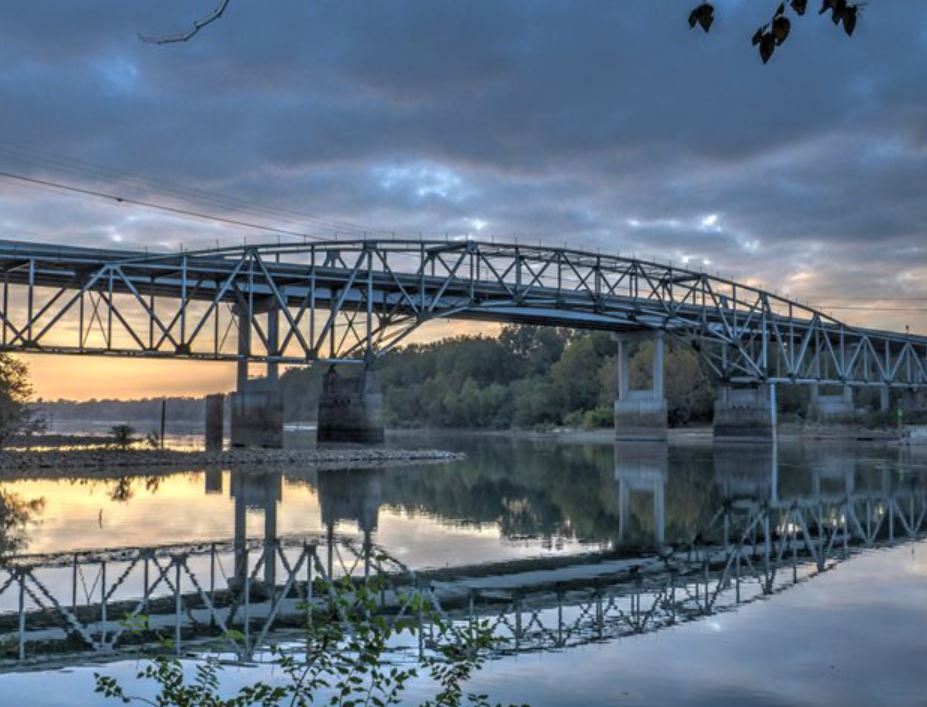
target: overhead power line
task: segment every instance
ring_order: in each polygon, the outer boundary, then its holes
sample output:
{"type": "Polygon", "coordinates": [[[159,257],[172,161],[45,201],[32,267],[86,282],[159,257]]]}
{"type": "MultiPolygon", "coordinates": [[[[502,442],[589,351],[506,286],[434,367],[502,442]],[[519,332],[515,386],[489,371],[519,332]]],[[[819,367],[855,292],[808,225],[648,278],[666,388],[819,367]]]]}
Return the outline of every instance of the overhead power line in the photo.
{"type": "Polygon", "coordinates": [[[52,176],[42,175],[50,181],[60,181],[56,175],[65,174],[84,182],[89,179],[97,182],[104,181],[141,190],[147,195],[153,194],[172,199],[179,199],[185,203],[198,203],[210,207],[215,207],[301,225],[306,224],[319,229],[339,233],[392,235],[392,232],[342,220],[323,217],[314,214],[252,202],[242,198],[179,185],[176,181],[161,179],[113,169],[71,158],[57,156],[35,149],[10,144],[0,140],[0,158],[12,163],[6,166],[7,171],[18,173],[26,172],[32,174],[36,170],[52,172],[52,176]],[[16,169],[15,165],[21,164],[29,169],[16,169]]]}
{"type": "Polygon", "coordinates": [[[91,189],[64,184],[52,181],[4,171],[0,171],[0,177],[11,180],[64,191],[113,201],[117,203],[139,206],[183,216],[198,218],[261,231],[313,240],[325,240],[322,236],[268,226],[195,211],[130,197],[111,194],[91,189]]]}

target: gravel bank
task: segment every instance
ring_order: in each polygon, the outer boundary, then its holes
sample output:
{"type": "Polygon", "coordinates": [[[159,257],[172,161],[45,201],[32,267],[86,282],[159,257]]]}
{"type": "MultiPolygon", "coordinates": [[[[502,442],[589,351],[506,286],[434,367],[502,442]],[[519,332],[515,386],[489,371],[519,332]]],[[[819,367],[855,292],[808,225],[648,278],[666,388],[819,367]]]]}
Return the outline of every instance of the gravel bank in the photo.
{"type": "Polygon", "coordinates": [[[282,466],[297,465],[316,468],[354,468],[412,462],[436,462],[461,460],[465,455],[439,450],[416,450],[346,448],[318,450],[236,449],[219,452],[164,450],[130,450],[126,451],[93,449],[26,451],[0,451],[0,478],[28,470],[46,470],[53,472],[68,470],[91,471],[112,471],[117,469],[192,470],[205,467],[282,466]]]}

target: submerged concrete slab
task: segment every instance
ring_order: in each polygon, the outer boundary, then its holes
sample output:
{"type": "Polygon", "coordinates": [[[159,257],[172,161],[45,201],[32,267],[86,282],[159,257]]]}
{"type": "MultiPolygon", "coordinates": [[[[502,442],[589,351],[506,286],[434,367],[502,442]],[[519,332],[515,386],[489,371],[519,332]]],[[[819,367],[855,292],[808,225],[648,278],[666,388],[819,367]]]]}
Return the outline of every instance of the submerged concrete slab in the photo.
{"type": "Polygon", "coordinates": [[[761,385],[747,388],[734,388],[722,385],[719,389],[719,398],[715,401],[713,426],[714,440],[724,442],[772,443],[775,438],[775,418],[769,386],[761,385]]]}
{"type": "Polygon", "coordinates": [[[317,429],[317,443],[338,443],[377,444],[384,442],[384,430],[382,418],[383,405],[379,374],[376,369],[357,366],[344,366],[340,372],[336,366],[331,366],[323,378],[323,384],[319,402],[317,429]]]}

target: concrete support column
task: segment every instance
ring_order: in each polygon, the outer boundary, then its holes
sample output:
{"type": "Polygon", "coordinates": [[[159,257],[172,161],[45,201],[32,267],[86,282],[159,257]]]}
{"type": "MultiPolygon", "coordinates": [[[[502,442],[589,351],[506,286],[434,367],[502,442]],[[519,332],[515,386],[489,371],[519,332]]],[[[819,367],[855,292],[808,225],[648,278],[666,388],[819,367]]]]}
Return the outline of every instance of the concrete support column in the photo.
{"type": "Polygon", "coordinates": [[[332,364],[324,376],[318,411],[317,443],[349,443],[376,444],[384,442],[384,429],[382,419],[382,395],[378,371],[372,366],[343,366],[341,371],[332,364]]]}
{"type": "Polygon", "coordinates": [[[237,352],[239,357],[237,365],[236,390],[243,390],[248,379],[249,371],[249,365],[246,357],[250,355],[251,331],[251,319],[250,312],[245,308],[239,305],[234,308],[237,315],[238,334],[237,339],[237,352]]]}
{"type": "Polygon", "coordinates": [[[616,335],[618,346],[617,380],[618,398],[614,403],[615,436],[617,441],[665,441],[667,437],[667,407],[664,390],[664,340],[662,331],[652,333],[626,334],[616,335]],[[650,389],[630,389],[630,350],[633,343],[648,340],[653,341],[652,368],[652,384],[650,389]]]}
{"type": "Polygon", "coordinates": [[[901,404],[902,409],[905,414],[915,414],[927,411],[927,398],[924,390],[912,389],[902,391],[901,404]]]}
{"type": "Polygon", "coordinates": [[[276,352],[278,335],[278,306],[273,298],[263,298],[259,300],[235,307],[238,320],[238,353],[237,390],[231,397],[231,446],[278,448],[283,447],[283,403],[277,377],[278,363],[272,362],[267,363],[267,377],[250,379],[247,358],[251,352],[251,320],[253,314],[268,312],[267,338],[271,356],[276,352]]]}
{"type": "Polygon", "coordinates": [[[745,388],[734,388],[729,385],[720,385],[719,396],[715,402],[713,428],[715,441],[750,442],[773,442],[775,438],[775,427],[776,419],[774,386],[762,384],[745,388]]]}
{"type": "Polygon", "coordinates": [[[205,447],[206,451],[221,451],[223,447],[224,398],[225,400],[225,395],[221,394],[206,395],[205,406],[205,447]]]}
{"type": "Polygon", "coordinates": [[[816,416],[824,418],[831,417],[846,417],[855,414],[855,409],[852,386],[843,385],[840,394],[821,394],[819,384],[811,384],[811,410],[816,416]]]}
{"type": "Polygon", "coordinates": [[[879,390],[880,396],[879,400],[880,402],[880,412],[888,412],[890,409],[890,389],[888,385],[882,385],[879,390]]]}
{"type": "Polygon", "coordinates": [[[267,378],[248,379],[248,382],[231,397],[231,446],[244,447],[283,448],[283,402],[278,383],[267,378]]]}

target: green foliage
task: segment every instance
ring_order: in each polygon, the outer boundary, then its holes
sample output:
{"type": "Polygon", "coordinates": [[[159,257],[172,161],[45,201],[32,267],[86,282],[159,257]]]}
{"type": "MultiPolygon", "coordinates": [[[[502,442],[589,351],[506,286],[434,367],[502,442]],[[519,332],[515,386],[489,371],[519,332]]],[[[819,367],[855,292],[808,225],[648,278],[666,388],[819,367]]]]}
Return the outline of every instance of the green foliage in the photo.
{"type": "MultiPolygon", "coordinates": [[[[561,425],[589,428],[606,427],[612,425],[612,406],[616,395],[615,344],[605,332],[586,333],[552,328],[513,325],[504,327],[498,339],[483,337],[460,337],[424,345],[413,345],[387,355],[381,368],[386,423],[391,426],[414,426],[503,429],[510,428],[545,428],[561,425]]],[[[665,371],[670,423],[680,425],[711,420],[714,390],[696,352],[668,340],[665,371]]],[[[632,359],[632,387],[649,385],[651,345],[643,344],[632,359]]]]}
{"type": "MultiPolygon", "coordinates": [[[[489,707],[488,696],[466,691],[465,684],[483,665],[486,651],[495,642],[487,624],[459,626],[430,611],[421,593],[407,598],[409,614],[390,618],[378,612],[377,598],[383,587],[377,579],[364,586],[345,579],[320,587],[330,597],[326,607],[312,607],[312,621],[307,624],[305,644],[300,646],[297,654],[270,647],[282,679],[272,684],[260,680],[226,697],[220,689],[222,664],[212,656],[194,662],[192,679],[180,659],[163,655],[154,657],[137,672],[136,681],[153,682],[158,689],[153,699],[132,694],[112,676],[95,673],[95,692],[125,704],[140,703],[163,707],[245,707],[251,705],[305,707],[312,704],[327,704],[333,707],[383,706],[398,704],[407,685],[423,667],[439,690],[423,704],[432,707],[455,707],[466,704],[476,707],[489,707]],[[420,616],[430,621],[429,650],[412,666],[390,663],[387,654],[391,639],[403,634],[416,638],[421,630],[420,616]]],[[[136,616],[123,624],[129,631],[148,631],[148,621],[136,616]]],[[[241,641],[244,636],[228,634],[225,639],[241,641]]]]}
{"type": "Polygon", "coordinates": [[[0,447],[16,434],[28,434],[38,431],[43,427],[43,423],[34,413],[29,404],[33,391],[26,364],[6,353],[0,353],[0,447]]]}
{"type": "Polygon", "coordinates": [[[44,498],[25,500],[17,494],[0,488],[0,556],[10,554],[21,550],[26,544],[25,529],[44,508],[45,503],[44,498]]]}

